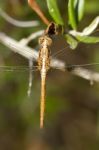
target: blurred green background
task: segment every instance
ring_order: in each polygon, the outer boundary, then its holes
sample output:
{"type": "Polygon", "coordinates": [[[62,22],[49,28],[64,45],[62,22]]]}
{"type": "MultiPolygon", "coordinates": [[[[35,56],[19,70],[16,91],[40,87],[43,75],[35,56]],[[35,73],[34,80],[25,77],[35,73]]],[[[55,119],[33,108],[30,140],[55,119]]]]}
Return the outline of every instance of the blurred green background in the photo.
{"type": "MultiPolygon", "coordinates": [[[[0,72],[0,150],[94,150],[99,149],[99,110],[98,112],[99,104],[99,83],[95,83],[91,87],[90,82],[83,79],[75,76],[70,73],[66,72],[62,72],[57,70],[51,69],[47,76],[47,89],[46,104],[45,125],[43,130],[39,130],[39,117],[40,95],[40,76],[39,72],[33,72],[33,83],[32,92],[30,98],[27,97],[28,81],[28,72],[24,73],[20,72],[6,72],[4,71],[0,72]]],[[[41,24],[37,27],[23,28],[15,27],[7,22],[0,16],[0,32],[3,32],[17,40],[28,36],[32,33],[40,30],[46,27],[41,21],[39,17],[35,14],[28,5],[26,0],[0,0],[0,7],[11,16],[16,19],[21,20],[39,20],[41,24]]],[[[75,51],[67,49],[56,57],[67,62],[71,64],[77,64],[86,63],[99,62],[99,44],[84,44],[80,43],[75,51]]],[[[13,52],[9,49],[0,43],[0,66],[6,65],[19,66],[28,65],[28,60],[13,52]]],[[[85,14],[82,20],[79,25],[80,32],[85,26],[89,25],[94,18],[99,15],[99,0],[86,0],[85,7],[85,14]]],[[[67,0],[58,0],[60,10],[65,22],[67,27],[67,0]]],[[[68,45],[66,43],[66,42],[59,37],[58,37],[53,45],[52,50],[52,54],[68,45]]],[[[48,12],[46,1],[37,0],[46,16],[51,20],[51,18],[48,12]]],[[[38,43],[37,39],[31,42],[31,46],[38,49],[38,43]]],[[[99,73],[99,66],[89,67],[99,73]]],[[[93,34],[95,35],[99,35],[98,31],[93,34]]]]}

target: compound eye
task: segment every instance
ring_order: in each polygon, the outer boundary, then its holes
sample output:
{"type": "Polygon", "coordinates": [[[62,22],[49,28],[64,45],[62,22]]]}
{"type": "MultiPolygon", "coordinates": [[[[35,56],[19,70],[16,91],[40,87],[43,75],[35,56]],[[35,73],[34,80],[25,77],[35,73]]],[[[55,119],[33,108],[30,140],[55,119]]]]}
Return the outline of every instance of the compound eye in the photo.
{"type": "Polygon", "coordinates": [[[41,37],[39,39],[39,43],[41,46],[44,42],[44,39],[45,38],[41,37]]]}

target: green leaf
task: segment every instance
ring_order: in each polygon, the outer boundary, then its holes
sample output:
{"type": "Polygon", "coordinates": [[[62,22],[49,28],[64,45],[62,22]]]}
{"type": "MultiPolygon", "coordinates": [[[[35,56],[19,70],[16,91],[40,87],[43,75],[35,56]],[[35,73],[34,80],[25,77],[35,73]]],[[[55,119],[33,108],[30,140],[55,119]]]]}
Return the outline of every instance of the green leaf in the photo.
{"type": "Polygon", "coordinates": [[[68,9],[69,23],[73,29],[76,29],[79,21],[82,19],[84,12],[84,0],[69,0],[68,5],[68,9]]]}
{"type": "Polygon", "coordinates": [[[99,24],[99,16],[97,16],[88,27],[85,28],[82,32],[83,34],[88,35],[92,33],[97,27],[99,24]]]}
{"type": "Polygon", "coordinates": [[[74,50],[77,46],[78,45],[78,41],[71,36],[72,35],[66,34],[65,37],[67,42],[70,46],[70,48],[74,50]]]}
{"type": "Polygon", "coordinates": [[[81,41],[79,42],[88,43],[98,43],[99,41],[99,37],[89,36],[76,36],[77,40],[81,41]]]}
{"type": "Polygon", "coordinates": [[[70,30],[69,33],[70,34],[73,36],[77,37],[78,36],[82,36],[80,37],[87,36],[93,33],[98,26],[99,24],[99,16],[97,16],[92,22],[90,25],[85,28],[84,29],[82,32],[79,32],[75,30],[70,30]]]}
{"type": "MultiPolygon", "coordinates": [[[[69,23],[73,29],[76,29],[77,27],[77,21],[75,11],[75,0],[69,0],[68,5],[68,11],[69,23]]],[[[76,1],[76,3],[77,3],[77,2],[76,1]]]]}
{"type": "Polygon", "coordinates": [[[78,19],[77,17],[78,21],[81,21],[82,17],[83,19],[84,11],[84,7],[85,1],[83,0],[79,0],[78,7],[78,19]]]}
{"type": "Polygon", "coordinates": [[[62,18],[60,14],[59,9],[57,4],[57,0],[46,0],[47,2],[48,9],[50,14],[54,20],[57,24],[64,25],[62,18]]]}

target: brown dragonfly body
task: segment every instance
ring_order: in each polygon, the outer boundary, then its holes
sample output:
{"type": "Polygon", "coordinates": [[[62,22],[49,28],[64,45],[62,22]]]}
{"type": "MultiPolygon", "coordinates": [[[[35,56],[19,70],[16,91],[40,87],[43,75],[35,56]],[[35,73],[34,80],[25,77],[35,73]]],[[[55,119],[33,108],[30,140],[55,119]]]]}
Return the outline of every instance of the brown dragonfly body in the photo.
{"type": "Polygon", "coordinates": [[[44,35],[39,38],[39,44],[41,48],[39,51],[38,66],[39,71],[40,69],[41,77],[41,98],[40,113],[40,128],[43,128],[44,120],[45,105],[46,93],[46,76],[47,72],[50,68],[50,59],[51,53],[50,49],[49,49],[52,44],[52,40],[51,36],[54,35],[58,34],[59,30],[58,30],[59,28],[55,23],[51,22],[48,26],[46,30],[45,31],[44,35]]]}
{"type": "Polygon", "coordinates": [[[39,42],[40,47],[41,45],[41,49],[39,51],[38,66],[39,71],[40,69],[41,77],[41,99],[40,114],[40,128],[43,128],[44,120],[45,103],[46,91],[46,76],[48,69],[49,71],[50,65],[50,51],[49,47],[50,47],[52,43],[52,39],[47,35],[43,35],[45,36],[40,37],[39,42]]]}

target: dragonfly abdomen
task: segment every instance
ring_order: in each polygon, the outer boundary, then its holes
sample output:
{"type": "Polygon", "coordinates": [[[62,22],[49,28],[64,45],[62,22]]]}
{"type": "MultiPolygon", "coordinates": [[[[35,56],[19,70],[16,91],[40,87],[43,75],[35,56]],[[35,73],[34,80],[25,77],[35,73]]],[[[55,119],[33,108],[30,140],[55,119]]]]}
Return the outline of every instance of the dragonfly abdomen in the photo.
{"type": "Polygon", "coordinates": [[[46,36],[42,36],[39,40],[39,43],[41,47],[41,49],[39,51],[38,67],[39,71],[40,69],[41,77],[41,98],[40,113],[40,128],[43,128],[44,120],[45,105],[46,93],[46,74],[50,67],[50,51],[48,47],[50,46],[52,42],[51,38],[45,35],[46,36]]]}

